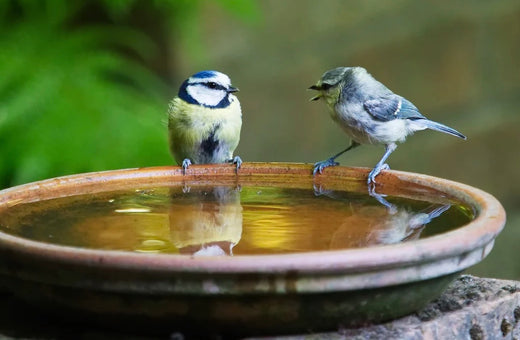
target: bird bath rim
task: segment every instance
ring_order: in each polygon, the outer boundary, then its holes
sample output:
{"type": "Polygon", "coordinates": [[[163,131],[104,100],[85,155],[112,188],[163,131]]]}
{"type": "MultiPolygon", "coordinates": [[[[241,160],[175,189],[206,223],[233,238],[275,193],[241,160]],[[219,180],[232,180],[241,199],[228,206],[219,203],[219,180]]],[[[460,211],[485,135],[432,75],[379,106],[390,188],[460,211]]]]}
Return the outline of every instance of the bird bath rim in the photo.
{"type": "MultiPolygon", "coordinates": [[[[254,274],[295,275],[305,280],[298,280],[298,292],[332,291],[374,288],[429,279],[458,272],[482,260],[491,250],[495,238],[502,229],[505,222],[505,211],[493,196],[479,189],[463,184],[431,176],[400,171],[388,170],[380,174],[377,179],[385,194],[391,194],[407,187],[430,189],[469,205],[475,209],[476,217],[469,224],[445,233],[403,243],[362,248],[270,255],[242,255],[230,257],[198,257],[174,254],[146,254],[124,251],[88,249],[38,242],[0,232],[0,252],[16,252],[24,257],[46,262],[93,268],[100,271],[113,270],[127,271],[133,274],[159,275],[181,273],[198,276],[215,275],[217,282],[219,277],[254,274]],[[317,281],[324,276],[330,276],[327,285],[317,281]],[[381,272],[392,273],[381,279],[381,272]]],[[[224,164],[202,165],[192,165],[183,176],[181,168],[168,166],[95,172],[61,177],[26,184],[0,191],[0,210],[23,202],[71,195],[106,191],[108,186],[143,188],[167,184],[239,184],[258,183],[275,185],[281,183],[285,187],[307,187],[317,184],[339,189],[344,178],[355,179],[355,188],[348,188],[359,191],[366,190],[366,178],[370,169],[339,166],[325,169],[324,173],[313,178],[311,164],[289,163],[244,163],[236,176],[234,166],[224,164]]],[[[220,294],[229,290],[220,288],[215,290],[203,290],[203,294],[220,294]]],[[[256,293],[271,291],[259,286],[252,290],[256,293]]],[[[21,276],[31,279],[31,273],[25,272],[21,276]]],[[[185,287],[174,287],[173,291],[185,289],[185,287]]],[[[244,287],[240,292],[248,292],[244,287]]]]}

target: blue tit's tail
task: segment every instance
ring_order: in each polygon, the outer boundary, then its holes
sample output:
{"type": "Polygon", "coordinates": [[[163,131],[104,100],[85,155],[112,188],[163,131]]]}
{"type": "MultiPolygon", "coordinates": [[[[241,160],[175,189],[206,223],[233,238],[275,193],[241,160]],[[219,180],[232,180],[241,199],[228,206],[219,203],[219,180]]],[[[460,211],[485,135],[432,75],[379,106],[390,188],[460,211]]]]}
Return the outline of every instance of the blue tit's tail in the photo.
{"type": "Polygon", "coordinates": [[[437,131],[449,134],[465,140],[467,139],[467,137],[456,130],[440,123],[426,119],[422,120],[421,118],[420,123],[422,124],[427,128],[437,131]]]}

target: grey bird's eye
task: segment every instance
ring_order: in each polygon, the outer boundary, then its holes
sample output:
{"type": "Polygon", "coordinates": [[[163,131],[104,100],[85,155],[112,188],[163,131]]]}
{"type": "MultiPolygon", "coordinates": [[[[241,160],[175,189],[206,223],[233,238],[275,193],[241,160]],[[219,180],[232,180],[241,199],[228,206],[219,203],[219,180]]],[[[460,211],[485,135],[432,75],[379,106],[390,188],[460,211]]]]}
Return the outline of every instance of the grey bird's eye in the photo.
{"type": "Polygon", "coordinates": [[[215,89],[219,86],[214,82],[209,82],[207,85],[208,87],[212,89],[215,89]]]}
{"type": "Polygon", "coordinates": [[[324,83],[321,85],[321,89],[323,90],[327,90],[331,88],[333,86],[330,84],[324,83]]]}

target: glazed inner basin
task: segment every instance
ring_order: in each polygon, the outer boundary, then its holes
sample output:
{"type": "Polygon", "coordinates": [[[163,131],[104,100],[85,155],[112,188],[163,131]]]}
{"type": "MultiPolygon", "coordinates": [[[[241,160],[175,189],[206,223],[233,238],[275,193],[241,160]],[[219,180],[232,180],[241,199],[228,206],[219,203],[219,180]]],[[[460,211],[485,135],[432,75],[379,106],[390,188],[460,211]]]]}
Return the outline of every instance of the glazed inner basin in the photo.
{"type": "Polygon", "coordinates": [[[411,241],[447,232],[467,224],[475,217],[474,209],[452,198],[426,195],[424,190],[408,191],[405,198],[397,195],[382,196],[378,199],[368,195],[367,190],[353,190],[360,181],[346,178],[342,180],[342,185],[334,189],[310,185],[295,188],[278,183],[275,187],[260,183],[223,184],[175,183],[159,186],[145,185],[129,188],[86,193],[20,203],[0,212],[0,232],[36,241],[74,247],[147,253],[169,253],[196,256],[229,256],[297,253],[370,247],[411,241]]]}

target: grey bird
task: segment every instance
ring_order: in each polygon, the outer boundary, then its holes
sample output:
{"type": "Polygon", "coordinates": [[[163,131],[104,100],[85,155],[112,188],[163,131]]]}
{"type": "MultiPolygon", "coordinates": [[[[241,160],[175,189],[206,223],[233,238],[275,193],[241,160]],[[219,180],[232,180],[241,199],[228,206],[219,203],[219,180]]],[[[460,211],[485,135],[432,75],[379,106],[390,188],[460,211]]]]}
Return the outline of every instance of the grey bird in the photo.
{"type": "Polygon", "coordinates": [[[406,99],[394,93],[377,80],[362,67],[338,67],[324,73],[319,81],[308,89],[319,91],[319,94],[310,100],[316,100],[323,99],[327,104],[331,117],[351,138],[350,146],[326,160],[314,164],[313,174],[321,173],[325,167],[340,165],[334,160],[344,153],[362,144],[384,145],[386,150],[382,158],[370,172],[367,181],[370,191],[375,190],[375,178],[383,170],[389,169],[389,165],[385,163],[390,154],[396,149],[398,142],[402,143],[410,135],[419,130],[430,129],[449,134],[465,140],[467,137],[454,129],[440,123],[429,120],[419,112],[416,106],[406,99]]]}

